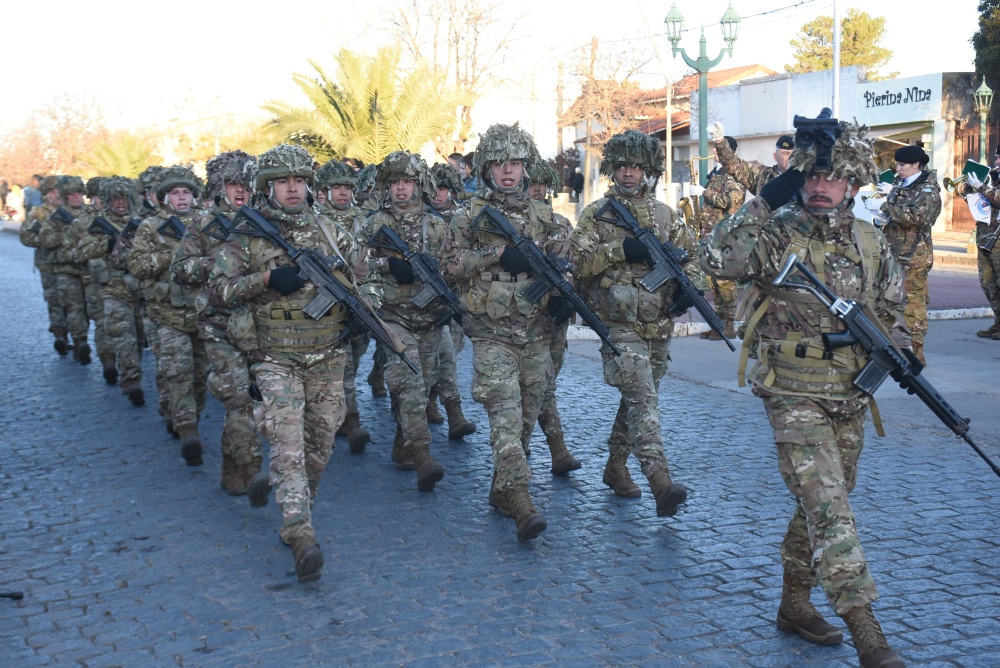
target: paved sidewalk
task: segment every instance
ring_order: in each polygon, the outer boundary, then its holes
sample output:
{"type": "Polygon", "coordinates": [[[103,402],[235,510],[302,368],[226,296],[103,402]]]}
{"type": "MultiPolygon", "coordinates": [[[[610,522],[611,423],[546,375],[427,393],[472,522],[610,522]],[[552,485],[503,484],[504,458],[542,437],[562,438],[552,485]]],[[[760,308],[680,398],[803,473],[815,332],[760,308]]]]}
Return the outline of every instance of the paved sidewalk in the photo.
{"type": "MultiPolygon", "coordinates": [[[[23,601],[0,599],[0,655],[9,666],[558,666],[856,666],[853,646],[818,647],[776,631],[773,624],[781,583],[778,547],[794,505],[776,470],[771,435],[759,400],[734,386],[735,354],[697,337],[674,341],[672,370],[661,390],[663,431],[674,476],[692,489],[689,501],[674,519],[656,519],[651,494],[630,500],[614,497],[600,481],[617,394],[603,383],[593,343],[573,344],[560,380],[559,401],[570,446],[585,467],[566,478],[553,478],[541,434],[534,434],[532,492],[550,527],[538,540],[518,545],[512,520],[501,517],[486,504],[491,467],[484,411],[466,398],[467,414],[481,429],[464,441],[448,441],[444,427],[432,426],[433,448],[447,475],[432,494],[416,491],[414,474],[395,471],[389,459],[392,433],[388,399],[372,399],[361,382],[361,417],[374,436],[368,452],[355,456],[339,441],[316,500],[316,528],[327,561],[321,581],[303,586],[295,581],[290,552],[277,538],[279,514],[274,504],[258,511],[218,490],[221,406],[211,399],[201,426],[207,449],[204,467],[189,469],[156,414],[149,356],[145,359],[148,406],[134,409],[117,390],[104,384],[98,364],[83,367],[52,352],[37,278],[15,236],[0,235],[0,300],[10,308],[0,351],[7,362],[0,430],[0,588],[26,592],[23,601]]],[[[1000,481],[972,451],[902,393],[889,388],[886,405],[909,403],[910,412],[882,409],[890,436],[868,442],[853,503],[869,563],[883,597],[874,605],[887,633],[909,666],[995,668],[1000,651],[1000,540],[996,528],[1000,481]]],[[[944,393],[964,415],[970,406],[995,406],[1000,392],[994,382],[1000,349],[967,337],[976,321],[932,324],[927,348],[944,393]]],[[[980,429],[978,414],[973,423],[986,451],[1000,459],[996,430],[980,429]]],[[[470,387],[471,348],[467,346],[458,360],[462,389],[470,387]]],[[[812,598],[826,616],[833,614],[819,590],[812,598]]],[[[367,356],[358,377],[371,367],[367,356]]]]}

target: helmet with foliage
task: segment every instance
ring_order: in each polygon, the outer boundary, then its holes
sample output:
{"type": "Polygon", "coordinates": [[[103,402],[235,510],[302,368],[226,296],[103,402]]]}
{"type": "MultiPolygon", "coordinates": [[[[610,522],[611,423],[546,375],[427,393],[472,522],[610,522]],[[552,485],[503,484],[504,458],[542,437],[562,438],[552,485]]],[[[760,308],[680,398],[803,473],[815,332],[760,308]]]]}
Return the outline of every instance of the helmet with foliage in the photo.
{"type": "Polygon", "coordinates": [[[381,195],[387,195],[389,191],[389,185],[392,181],[405,180],[412,180],[416,182],[415,197],[424,196],[428,201],[433,199],[436,195],[436,186],[432,174],[425,161],[419,155],[405,151],[398,151],[388,154],[377,168],[376,184],[375,188],[381,195]]]}
{"type": "Polygon", "coordinates": [[[453,194],[463,192],[464,186],[461,177],[457,169],[449,163],[436,163],[431,170],[433,178],[438,188],[448,188],[453,194]]]}
{"type": "Polygon", "coordinates": [[[136,181],[136,191],[143,193],[151,189],[155,192],[158,186],[160,178],[166,168],[159,166],[150,166],[140,174],[136,181]]]}
{"type": "Polygon", "coordinates": [[[91,198],[100,195],[100,184],[104,177],[91,177],[86,183],[86,195],[91,198]]]}
{"type": "Polygon", "coordinates": [[[539,160],[528,172],[529,181],[534,184],[543,184],[547,187],[556,190],[561,189],[561,181],[560,177],[554,168],[547,162],[543,160],[539,160]]]}
{"type": "Polygon", "coordinates": [[[303,177],[311,188],[315,185],[315,174],[313,170],[313,157],[302,147],[289,144],[282,144],[269,150],[261,155],[258,160],[259,170],[256,181],[257,191],[266,192],[269,188],[269,183],[276,179],[295,177],[303,177]]]}
{"type": "Polygon", "coordinates": [[[163,170],[159,175],[156,191],[158,199],[163,200],[164,195],[171,190],[177,187],[186,187],[190,189],[194,197],[198,196],[201,189],[201,182],[190,167],[179,165],[174,165],[163,170]]]}
{"type": "Polygon", "coordinates": [[[81,177],[75,176],[60,176],[58,182],[58,190],[61,197],[65,197],[72,193],[86,193],[86,187],[81,177]]]}
{"type": "MultiPolygon", "coordinates": [[[[877,183],[879,171],[874,159],[873,140],[868,137],[868,127],[840,120],[840,135],[834,142],[830,150],[830,164],[832,168],[828,176],[830,180],[845,178],[851,179],[855,185],[861,186],[877,183]]],[[[806,147],[797,142],[788,163],[789,168],[795,168],[807,175],[815,170],[818,142],[806,147]]]]}
{"type": "Polygon", "coordinates": [[[529,170],[537,159],[539,155],[532,136],[515,122],[513,126],[498,124],[492,125],[481,137],[474,156],[474,169],[484,182],[490,183],[488,171],[488,167],[491,162],[501,163],[513,160],[521,160],[525,171],[529,170]]]}
{"type": "Polygon", "coordinates": [[[347,164],[337,160],[331,160],[320,167],[316,174],[317,187],[322,188],[327,188],[334,185],[345,185],[353,188],[357,188],[357,177],[354,168],[347,164]]]}
{"type": "Polygon", "coordinates": [[[374,187],[377,175],[377,165],[369,164],[360,170],[357,174],[356,178],[358,191],[369,191],[374,187]]]}
{"type": "Polygon", "coordinates": [[[115,176],[101,179],[98,195],[108,207],[114,199],[118,197],[123,197],[128,201],[130,211],[136,211],[139,205],[139,197],[136,191],[133,180],[122,176],[115,176]]]}
{"type": "Polygon", "coordinates": [[[40,184],[40,188],[43,195],[48,193],[54,189],[58,189],[60,176],[56,175],[50,175],[43,178],[40,184]]]}
{"type": "Polygon", "coordinates": [[[637,165],[643,169],[645,175],[655,178],[662,176],[664,172],[664,157],[659,140],[637,130],[629,130],[612,136],[605,145],[603,151],[603,156],[600,166],[600,173],[610,179],[618,167],[625,165],[637,165]]]}
{"type": "Polygon", "coordinates": [[[257,158],[241,150],[222,153],[208,160],[206,164],[207,182],[206,195],[219,200],[225,195],[225,184],[230,183],[240,183],[248,192],[253,192],[258,171],[257,158]]]}

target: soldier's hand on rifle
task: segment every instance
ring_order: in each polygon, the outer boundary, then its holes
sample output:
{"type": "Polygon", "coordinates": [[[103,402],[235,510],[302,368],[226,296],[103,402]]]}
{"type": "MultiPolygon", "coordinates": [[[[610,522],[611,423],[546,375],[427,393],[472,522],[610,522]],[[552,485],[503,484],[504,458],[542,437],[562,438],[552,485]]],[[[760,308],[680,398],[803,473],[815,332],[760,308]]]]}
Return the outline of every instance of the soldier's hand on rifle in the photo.
{"type": "Polygon", "coordinates": [[[559,295],[550,296],[547,307],[554,323],[560,325],[568,320],[574,314],[574,309],[567,299],[559,295]]]}
{"type": "Polygon", "coordinates": [[[805,178],[801,172],[794,168],[790,168],[763,186],[760,191],[760,197],[765,200],[771,210],[775,211],[788,202],[801,189],[805,182],[805,178]]]}
{"type": "Polygon", "coordinates": [[[717,142],[721,140],[725,137],[725,132],[723,124],[717,120],[709,126],[708,131],[713,142],[717,142]]]}
{"type": "Polygon", "coordinates": [[[367,328],[362,320],[350,314],[346,322],[346,326],[348,334],[348,338],[352,338],[368,332],[367,328]]]}
{"type": "Polygon", "coordinates": [[[301,278],[297,270],[291,267],[279,267],[279,268],[265,272],[264,280],[266,286],[279,292],[282,296],[286,296],[299,290],[305,286],[305,280],[301,278]]]}
{"type": "Polygon", "coordinates": [[[399,285],[412,284],[415,280],[415,275],[409,262],[405,260],[390,256],[388,259],[388,265],[390,272],[393,276],[399,285]]]}
{"type": "MultiPolygon", "coordinates": [[[[908,362],[910,367],[910,375],[917,376],[923,370],[924,366],[910,349],[903,348],[902,351],[908,362]]],[[[890,372],[891,377],[898,383],[903,383],[905,378],[900,369],[890,372]]]]}
{"type": "Polygon", "coordinates": [[[502,268],[513,275],[530,272],[530,265],[526,257],[520,250],[513,246],[504,246],[500,252],[499,258],[499,262],[502,268]]]}
{"type": "Polygon", "coordinates": [[[641,242],[633,237],[623,237],[622,245],[626,261],[630,263],[646,263],[649,267],[653,265],[652,257],[648,248],[641,242]]]}
{"type": "Polygon", "coordinates": [[[116,243],[117,241],[117,237],[112,237],[108,239],[107,245],[107,249],[109,253],[113,251],[116,243]]]}
{"type": "MultiPolygon", "coordinates": [[[[668,315],[675,318],[681,316],[689,309],[695,305],[694,300],[685,292],[679,290],[675,292],[674,301],[668,309],[668,315]]],[[[697,291],[701,297],[705,294],[701,291],[697,291]]]]}

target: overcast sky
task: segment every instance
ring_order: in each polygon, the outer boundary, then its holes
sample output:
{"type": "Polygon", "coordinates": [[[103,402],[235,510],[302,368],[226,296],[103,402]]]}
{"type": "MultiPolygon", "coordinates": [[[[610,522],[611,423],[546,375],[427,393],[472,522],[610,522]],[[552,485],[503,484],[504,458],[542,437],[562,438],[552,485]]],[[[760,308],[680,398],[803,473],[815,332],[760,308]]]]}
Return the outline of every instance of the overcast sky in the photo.
{"type": "MultiPolygon", "coordinates": [[[[319,2],[315,0],[219,2],[176,0],[166,3],[142,3],[111,0],[51,0],[47,3],[7,2],[0,11],[7,62],[4,101],[0,108],[0,130],[14,127],[50,95],[61,90],[93,94],[106,108],[110,123],[124,127],[157,124],[217,112],[220,117],[258,115],[261,102],[276,98],[297,99],[291,73],[308,71],[308,57],[328,64],[341,47],[370,51],[390,40],[381,19],[396,0],[319,2]]],[[[521,87],[503,92],[510,105],[493,104],[476,118],[490,123],[496,115],[513,115],[524,126],[553,137],[556,62],[569,60],[597,34],[603,49],[633,44],[653,54],[636,0],[598,1],[506,0],[504,10],[521,17],[511,67],[519,70],[521,87]]],[[[942,71],[971,71],[974,54],[968,41],[978,24],[977,0],[954,0],[929,10],[912,1],[855,2],[840,0],[841,13],[853,6],[888,19],[884,45],[895,53],[885,72],[899,71],[902,77],[942,71]]],[[[743,18],[733,58],[725,57],[718,68],[760,63],[779,71],[793,59],[789,42],[803,24],[821,14],[832,15],[834,0],[734,0],[733,7],[743,18]]],[[[688,29],[681,44],[692,55],[698,55],[698,26],[704,24],[710,58],[724,45],[718,24],[728,0],[677,0],[688,29]]],[[[670,57],[663,21],[670,2],[641,0],[673,77],[685,74],[686,66],[670,57]]],[[[664,83],[655,57],[644,69],[644,79],[650,86],[664,83]]]]}

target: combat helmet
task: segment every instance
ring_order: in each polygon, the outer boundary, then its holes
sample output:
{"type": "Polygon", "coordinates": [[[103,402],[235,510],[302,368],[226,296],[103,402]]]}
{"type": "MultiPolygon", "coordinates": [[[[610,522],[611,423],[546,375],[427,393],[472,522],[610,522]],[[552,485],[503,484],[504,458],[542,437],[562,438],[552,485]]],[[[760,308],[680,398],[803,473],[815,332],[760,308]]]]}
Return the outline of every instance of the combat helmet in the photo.
{"type": "Polygon", "coordinates": [[[462,192],[464,187],[461,177],[457,169],[449,163],[436,163],[431,170],[433,178],[438,188],[448,188],[454,194],[462,192]]]}
{"type": "Polygon", "coordinates": [[[206,166],[207,180],[206,195],[213,198],[218,204],[225,196],[225,183],[239,183],[251,194],[254,190],[258,171],[257,158],[241,150],[235,150],[217,155],[207,161],[206,166]]]}
{"type": "Polygon", "coordinates": [[[198,197],[201,187],[201,182],[190,167],[179,165],[175,165],[163,170],[159,175],[158,183],[156,187],[156,195],[159,200],[163,201],[164,195],[175,187],[186,187],[190,189],[194,197],[198,197]]]}
{"type": "Polygon", "coordinates": [[[337,160],[331,160],[323,165],[317,170],[316,175],[317,188],[328,188],[334,185],[345,185],[353,188],[357,188],[357,176],[354,169],[349,165],[337,160]]]}
{"type": "Polygon", "coordinates": [[[515,122],[512,126],[501,124],[493,124],[481,137],[474,156],[474,168],[483,182],[495,188],[491,179],[488,166],[492,162],[502,163],[512,160],[521,160],[526,174],[538,157],[538,152],[532,137],[515,122]]]}
{"type": "Polygon", "coordinates": [[[432,174],[425,161],[419,155],[405,151],[396,151],[386,156],[377,170],[375,190],[379,192],[385,202],[389,202],[389,182],[400,180],[412,180],[416,182],[413,199],[423,196],[428,202],[436,196],[436,187],[432,174]]]}
{"type": "Polygon", "coordinates": [[[86,183],[86,194],[88,198],[100,197],[100,185],[104,177],[91,177],[86,183]]]}
{"type": "Polygon", "coordinates": [[[313,157],[302,147],[289,144],[282,144],[271,149],[259,156],[258,161],[259,170],[256,181],[256,190],[267,194],[270,182],[279,178],[300,177],[304,178],[311,189],[315,184],[315,174],[313,170],[313,157]]]}
{"type": "Polygon", "coordinates": [[[41,193],[44,195],[54,189],[58,189],[60,176],[56,175],[50,175],[41,180],[40,187],[41,193]]]}
{"type": "Polygon", "coordinates": [[[139,205],[139,197],[136,191],[133,180],[122,176],[112,176],[114,177],[102,178],[99,189],[98,194],[107,207],[111,207],[111,202],[117,197],[123,197],[128,201],[130,213],[136,211],[139,205]]]}
{"type": "Polygon", "coordinates": [[[149,166],[141,173],[136,180],[136,188],[137,192],[144,193],[152,189],[155,194],[160,178],[166,168],[159,166],[149,166]]]}
{"type": "MultiPolygon", "coordinates": [[[[849,178],[854,185],[861,187],[878,182],[878,168],[874,160],[873,141],[868,136],[869,127],[857,124],[855,118],[855,123],[840,121],[839,125],[840,133],[830,149],[830,163],[832,168],[827,179],[832,180],[843,178],[849,178]]],[[[807,175],[814,171],[816,164],[818,142],[809,146],[802,146],[797,140],[789,161],[789,168],[794,168],[807,175]]]]}
{"type": "Polygon", "coordinates": [[[60,196],[64,198],[71,193],[86,193],[86,187],[81,177],[75,176],[60,176],[58,182],[58,186],[57,186],[60,196]]]}
{"type": "Polygon", "coordinates": [[[560,177],[553,167],[547,162],[543,160],[538,160],[528,172],[528,178],[531,183],[536,184],[543,184],[547,187],[556,190],[560,189],[560,177]]]}
{"type": "Polygon", "coordinates": [[[600,166],[600,174],[612,179],[616,168],[625,165],[637,165],[643,169],[644,175],[654,181],[662,176],[664,172],[664,156],[658,139],[636,130],[629,130],[612,136],[604,146],[602,160],[600,166]]]}
{"type": "Polygon", "coordinates": [[[377,174],[377,166],[373,164],[369,164],[363,168],[358,172],[356,177],[357,185],[356,189],[360,192],[370,191],[374,187],[377,174]]]}

